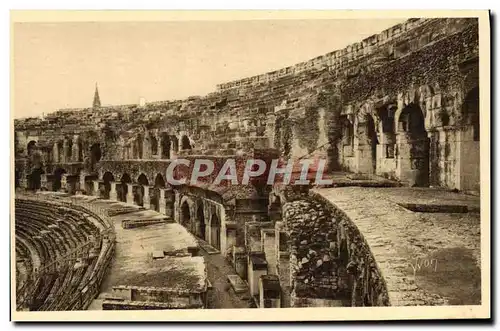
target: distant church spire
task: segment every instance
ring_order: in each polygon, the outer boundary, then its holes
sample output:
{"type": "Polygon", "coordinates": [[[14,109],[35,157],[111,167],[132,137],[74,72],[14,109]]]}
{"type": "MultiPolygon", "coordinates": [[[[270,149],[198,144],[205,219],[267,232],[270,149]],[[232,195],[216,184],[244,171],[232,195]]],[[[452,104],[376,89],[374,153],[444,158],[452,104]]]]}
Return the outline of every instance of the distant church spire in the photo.
{"type": "Polygon", "coordinates": [[[93,108],[97,108],[101,106],[101,104],[98,89],[97,82],[95,86],[95,91],[93,103],[93,108]]]}

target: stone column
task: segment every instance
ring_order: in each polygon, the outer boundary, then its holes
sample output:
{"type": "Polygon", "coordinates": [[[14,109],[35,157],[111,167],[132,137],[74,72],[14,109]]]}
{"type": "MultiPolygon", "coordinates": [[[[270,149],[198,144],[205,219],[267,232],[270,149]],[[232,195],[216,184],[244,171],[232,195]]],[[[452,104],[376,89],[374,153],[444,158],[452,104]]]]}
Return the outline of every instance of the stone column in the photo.
{"type": "Polygon", "coordinates": [[[127,183],[127,189],[128,187],[126,198],[126,203],[130,204],[134,204],[134,194],[133,196],[134,185],[131,183],[127,183]]]}
{"type": "Polygon", "coordinates": [[[111,200],[118,201],[117,196],[116,186],[117,182],[113,182],[115,181],[111,182],[110,183],[110,188],[109,199],[111,200]]]}
{"type": "Polygon", "coordinates": [[[147,209],[150,209],[150,198],[149,191],[150,187],[147,185],[143,185],[144,190],[143,203],[143,207],[147,209]]]}
{"type": "Polygon", "coordinates": [[[100,197],[99,184],[99,180],[93,180],[93,190],[92,195],[98,197],[100,197]]]}

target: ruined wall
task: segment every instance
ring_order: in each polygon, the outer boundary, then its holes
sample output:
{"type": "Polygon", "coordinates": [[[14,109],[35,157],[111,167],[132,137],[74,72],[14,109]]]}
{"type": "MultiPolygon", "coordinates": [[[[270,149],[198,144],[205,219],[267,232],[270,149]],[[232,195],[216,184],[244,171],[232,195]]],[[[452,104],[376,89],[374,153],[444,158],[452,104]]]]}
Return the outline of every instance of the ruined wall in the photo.
{"type": "Polygon", "coordinates": [[[390,304],[385,282],[366,242],[357,228],[342,211],[337,209],[327,201],[314,193],[304,194],[299,194],[289,191],[285,193],[287,200],[283,205],[283,225],[281,230],[286,233],[288,240],[288,249],[290,253],[290,273],[291,307],[315,306],[386,306],[390,304]]]}

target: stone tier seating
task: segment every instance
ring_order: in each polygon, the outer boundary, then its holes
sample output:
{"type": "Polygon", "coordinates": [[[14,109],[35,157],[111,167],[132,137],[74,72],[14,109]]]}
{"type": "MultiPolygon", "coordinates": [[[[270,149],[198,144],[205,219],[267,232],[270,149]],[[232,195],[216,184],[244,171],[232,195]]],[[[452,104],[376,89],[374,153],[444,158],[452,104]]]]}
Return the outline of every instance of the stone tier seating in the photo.
{"type": "Polygon", "coordinates": [[[100,284],[112,257],[114,246],[114,239],[111,226],[108,222],[85,207],[74,204],[51,200],[32,197],[24,197],[15,199],[15,223],[17,268],[16,269],[17,285],[17,309],[23,309],[49,311],[85,309],[99,292],[100,284]]]}

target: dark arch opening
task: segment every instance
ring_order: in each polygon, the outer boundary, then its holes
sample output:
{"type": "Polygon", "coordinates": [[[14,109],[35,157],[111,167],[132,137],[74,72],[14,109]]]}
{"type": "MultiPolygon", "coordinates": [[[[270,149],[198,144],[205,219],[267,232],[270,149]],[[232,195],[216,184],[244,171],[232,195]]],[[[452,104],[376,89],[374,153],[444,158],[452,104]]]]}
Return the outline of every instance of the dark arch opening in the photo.
{"type": "Polygon", "coordinates": [[[103,176],[103,181],[104,183],[103,190],[102,194],[103,198],[108,199],[110,198],[111,185],[112,184],[110,183],[115,181],[113,174],[110,172],[105,172],[103,176]]]}
{"type": "Polygon", "coordinates": [[[198,205],[197,216],[198,224],[197,235],[204,240],[205,240],[206,236],[206,226],[204,214],[203,205],[201,202],[199,206],[198,205]]]}
{"type": "Polygon", "coordinates": [[[160,211],[159,199],[160,195],[160,189],[165,188],[165,182],[163,177],[161,174],[157,174],[155,178],[154,188],[151,193],[151,205],[155,206],[154,207],[154,210],[159,211],[160,211]]]}
{"type": "Polygon", "coordinates": [[[161,151],[162,159],[170,159],[170,149],[171,143],[170,138],[167,133],[162,133],[161,138],[161,151]]]}
{"type": "Polygon", "coordinates": [[[150,138],[151,154],[153,155],[157,155],[158,153],[158,142],[157,138],[153,135],[151,135],[150,138]]]}
{"type": "Polygon", "coordinates": [[[139,185],[136,190],[135,199],[134,199],[138,206],[144,206],[144,197],[145,191],[144,186],[148,186],[149,182],[146,175],[142,173],[141,173],[138,178],[137,182],[139,185]]]}
{"type": "Polygon", "coordinates": [[[36,143],[36,141],[32,140],[27,144],[27,155],[30,156],[31,156],[36,149],[37,148],[36,143]]]}
{"type": "Polygon", "coordinates": [[[211,245],[220,250],[221,246],[220,245],[220,227],[221,227],[219,218],[218,218],[217,214],[214,213],[211,218],[210,226],[211,228],[211,234],[210,232],[211,238],[211,245]]]}
{"type": "Polygon", "coordinates": [[[126,173],[124,173],[121,177],[121,181],[120,179],[121,184],[121,188],[120,188],[118,196],[119,196],[119,200],[123,202],[126,202],[126,197],[128,193],[128,183],[132,183],[131,177],[126,173]]]}
{"type": "Polygon", "coordinates": [[[42,168],[34,168],[28,176],[28,189],[31,190],[37,190],[41,189],[41,175],[45,173],[44,172],[42,168]]]}
{"type": "Polygon", "coordinates": [[[480,129],[479,124],[480,126],[479,115],[479,87],[477,86],[470,91],[466,96],[463,106],[463,111],[465,119],[467,125],[471,125],[473,128],[473,141],[480,141],[480,129]]]}
{"type": "Polygon", "coordinates": [[[62,175],[66,173],[66,170],[65,170],[61,168],[56,168],[54,171],[52,190],[55,191],[59,191],[61,188],[61,181],[62,175]]]}
{"type": "Polygon", "coordinates": [[[181,207],[181,213],[180,222],[182,226],[189,230],[190,228],[190,210],[189,205],[186,200],[184,202],[181,207]]]}
{"type": "Polygon", "coordinates": [[[181,137],[181,144],[182,150],[191,149],[192,147],[189,138],[185,135],[181,137]]]}

